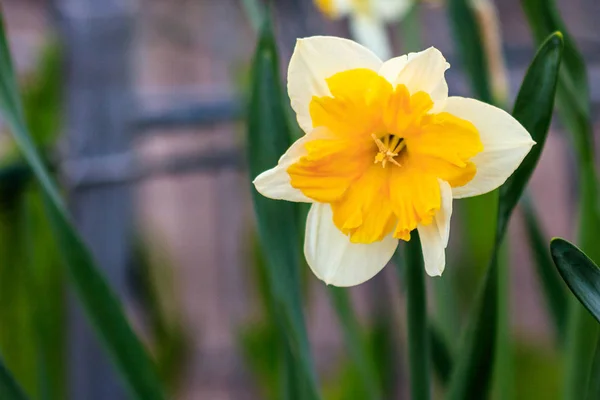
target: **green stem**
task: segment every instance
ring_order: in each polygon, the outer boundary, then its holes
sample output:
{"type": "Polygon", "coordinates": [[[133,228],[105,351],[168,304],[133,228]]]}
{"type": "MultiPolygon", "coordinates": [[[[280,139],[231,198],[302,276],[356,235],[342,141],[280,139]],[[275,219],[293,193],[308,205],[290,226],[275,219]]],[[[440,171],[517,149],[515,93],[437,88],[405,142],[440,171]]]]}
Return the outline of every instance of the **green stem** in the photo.
{"type": "Polygon", "coordinates": [[[407,298],[407,317],[408,333],[410,380],[412,400],[428,400],[430,396],[430,369],[429,338],[426,302],[426,293],[424,277],[424,266],[420,241],[418,233],[414,230],[411,241],[406,244],[406,269],[405,273],[407,298]]]}
{"type": "Polygon", "coordinates": [[[495,391],[500,399],[511,399],[515,398],[514,387],[514,367],[513,346],[510,333],[510,298],[509,294],[510,280],[510,276],[509,263],[507,262],[508,248],[506,240],[499,245],[498,254],[498,298],[497,333],[495,347],[495,352],[496,356],[495,363],[495,391]]]}
{"type": "Polygon", "coordinates": [[[330,286],[328,286],[328,291],[341,325],[347,350],[356,368],[367,399],[381,399],[382,397],[380,388],[378,384],[375,366],[373,360],[368,351],[365,340],[361,336],[361,328],[351,304],[347,289],[330,286]]]}

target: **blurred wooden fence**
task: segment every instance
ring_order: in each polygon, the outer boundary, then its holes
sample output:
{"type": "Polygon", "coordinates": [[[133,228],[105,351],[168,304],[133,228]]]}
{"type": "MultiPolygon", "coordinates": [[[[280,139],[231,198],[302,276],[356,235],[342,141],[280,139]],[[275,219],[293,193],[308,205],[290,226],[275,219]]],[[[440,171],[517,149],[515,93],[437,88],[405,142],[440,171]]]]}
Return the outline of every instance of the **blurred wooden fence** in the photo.
{"type": "MultiPolygon", "coordinates": [[[[135,217],[142,220],[142,226],[164,229],[168,247],[174,251],[185,318],[193,341],[191,361],[182,392],[182,399],[235,399],[254,398],[237,352],[234,332],[250,311],[251,289],[246,286],[247,246],[245,241],[249,201],[239,137],[243,129],[234,124],[243,118],[244,103],[239,84],[233,77],[243,75],[254,45],[254,37],[236,0],[171,1],[147,0],[53,0],[51,9],[66,47],[66,125],[67,151],[63,165],[71,210],[80,231],[125,304],[132,303],[126,276],[135,217]]],[[[122,387],[76,305],[71,309],[70,390],[73,399],[106,400],[126,398],[122,387]]],[[[313,34],[347,34],[343,22],[327,23],[315,12],[310,0],[280,0],[276,2],[283,68],[291,53],[295,38],[313,34]]],[[[595,21],[600,15],[600,3],[589,0],[562,0],[565,17],[589,61],[595,111],[600,111],[600,34],[595,21]]],[[[534,50],[517,0],[498,2],[513,95],[534,50]]],[[[322,293],[318,294],[310,320],[311,332],[320,364],[332,365],[326,358],[335,354],[338,343],[334,320],[322,293]]],[[[434,8],[422,14],[424,42],[444,49],[451,63],[456,65],[444,10],[434,8]]],[[[468,92],[458,68],[448,71],[454,95],[468,92]]],[[[39,11],[40,4],[32,1],[30,7],[39,11]]]]}

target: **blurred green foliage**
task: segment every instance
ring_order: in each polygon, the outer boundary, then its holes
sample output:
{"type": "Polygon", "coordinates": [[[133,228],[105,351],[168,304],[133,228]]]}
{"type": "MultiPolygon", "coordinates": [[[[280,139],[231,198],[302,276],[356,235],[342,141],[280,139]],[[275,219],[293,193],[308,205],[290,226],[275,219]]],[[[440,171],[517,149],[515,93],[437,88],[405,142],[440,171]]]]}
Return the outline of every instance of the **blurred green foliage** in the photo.
{"type": "MultiPolygon", "coordinates": [[[[47,162],[40,154],[37,144],[29,134],[11,57],[4,29],[4,21],[0,19],[0,109],[7,127],[37,182],[47,221],[52,230],[52,237],[59,251],[69,279],[75,290],[93,327],[101,338],[114,363],[119,369],[133,396],[146,399],[164,399],[162,386],[156,374],[154,365],[141,342],[132,329],[124,313],[122,306],[95,263],[89,251],[71,224],[57,186],[47,166],[47,162]]],[[[40,346],[35,348],[42,362],[38,363],[41,396],[47,397],[46,392],[50,386],[45,383],[50,371],[46,364],[45,352],[51,350],[40,346]]],[[[34,307],[29,316],[35,319],[36,335],[45,335],[42,326],[44,319],[39,313],[42,308],[34,307]]],[[[32,286],[31,293],[37,293],[35,278],[26,282],[32,286]]],[[[28,247],[31,243],[25,240],[27,256],[33,250],[28,247]]]]}
{"type": "MultiPolygon", "coordinates": [[[[286,390],[285,398],[305,398],[316,399],[320,397],[308,341],[302,308],[300,284],[300,271],[299,230],[296,219],[300,212],[294,204],[267,199],[260,195],[253,188],[252,193],[257,222],[259,238],[264,247],[265,269],[270,295],[273,300],[275,320],[283,341],[285,365],[283,369],[287,374],[283,379],[286,390]]],[[[292,132],[289,126],[288,113],[282,102],[283,94],[280,81],[277,51],[270,21],[266,19],[261,31],[252,69],[252,85],[248,116],[248,156],[250,175],[252,180],[260,173],[274,166],[279,158],[291,144],[292,132]]]]}
{"type": "MultiPolygon", "coordinates": [[[[600,247],[597,243],[600,232],[600,196],[596,171],[590,95],[587,72],[585,62],[566,26],[554,0],[520,0],[534,37],[537,42],[551,31],[559,30],[564,34],[565,50],[564,61],[559,78],[557,93],[557,108],[561,121],[570,133],[576,155],[578,179],[578,214],[579,219],[577,240],[582,249],[595,263],[600,263],[600,247]]],[[[595,350],[600,340],[600,331],[597,323],[577,301],[571,297],[566,341],[565,398],[575,400],[587,397],[590,375],[593,381],[600,381],[600,369],[589,373],[594,361],[595,350]]]]}
{"type": "MultiPolygon", "coordinates": [[[[404,337],[392,311],[374,317],[368,325],[356,315],[348,289],[327,288],[329,296],[338,319],[346,350],[335,363],[339,366],[318,385],[305,325],[302,276],[307,272],[300,253],[307,206],[268,201],[253,191],[260,243],[254,243],[252,277],[261,308],[260,319],[238,332],[239,345],[263,399],[318,399],[322,396],[328,400],[396,398],[403,393],[398,382],[403,357],[410,356],[412,399],[430,399],[430,369],[437,373],[439,389],[448,399],[487,398],[494,367],[501,387],[494,393],[499,399],[558,399],[562,389],[567,399],[594,398],[600,387],[599,375],[586,382],[592,361],[600,372],[600,350],[596,350],[598,325],[579,306],[571,309],[570,335],[566,331],[568,296],[557,274],[552,272],[540,227],[531,204],[525,208],[526,226],[534,253],[537,271],[558,339],[568,349],[566,366],[555,348],[518,337],[513,348],[509,317],[508,273],[497,260],[503,255],[500,247],[509,219],[540,156],[552,114],[554,93],[563,46],[561,34],[547,35],[564,26],[553,2],[542,0],[522,0],[538,43],[543,43],[524,80],[513,113],[539,143],[501,190],[475,200],[465,201],[462,209],[464,265],[443,284],[437,284],[438,316],[433,322],[427,316],[422,270],[415,248],[400,274],[401,285],[409,285],[408,352],[402,353],[404,337]],[[468,325],[458,347],[458,333],[467,305],[472,306],[468,325]],[[463,290],[481,281],[481,291],[463,290]]],[[[137,398],[163,398],[161,381],[174,393],[186,359],[187,341],[177,310],[168,260],[148,250],[147,241],[137,241],[134,263],[141,296],[148,318],[159,375],[154,375],[154,365],[127,324],[120,307],[65,218],[56,191],[34,149],[39,148],[47,165],[61,125],[61,54],[56,44],[46,46],[37,70],[27,77],[23,91],[23,115],[34,141],[30,143],[22,122],[6,49],[2,49],[2,105],[30,164],[26,163],[15,147],[8,150],[0,167],[0,326],[0,337],[0,399],[24,398],[16,381],[32,399],[66,399],[66,352],[65,277],[59,248],[68,261],[70,277],[114,359],[137,398]],[[35,185],[31,164],[44,186],[35,185]]],[[[292,118],[281,86],[274,35],[268,22],[262,29],[253,64],[248,126],[248,156],[251,177],[274,165],[293,140],[302,135],[292,118]]],[[[566,126],[573,132],[581,179],[582,245],[596,262],[599,219],[587,82],[583,60],[570,36],[565,33],[565,61],[560,77],[558,106],[566,126]]],[[[459,54],[475,95],[488,103],[493,101],[477,22],[467,0],[449,0],[448,9],[459,54]]],[[[593,262],[564,241],[554,241],[553,254],[563,278],[583,303],[598,317],[600,274],[593,262]]],[[[254,1],[244,1],[256,28],[264,15],[254,1]]],[[[417,29],[418,6],[414,6],[404,28],[410,33],[417,29]]],[[[420,37],[408,35],[405,44],[415,50],[420,37]]]]}
{"type": "MultiPolygon", "coordinates": [[[[478,299],[472,313],[462,346],[457,354],[459,355],[449,386],[448,399],[482,398],[486,395],[491,378],[497,347],[503,356],[507,353],[508,322],[502,312],[503,302],[507,301],[508,291],[498,288],[508,283],[498,261],[501,247],[511,215],[541,155],[552,117],[555,93],[563,46],[562,36],[557,32],[547,38],[538,51],[525,76],[515,103],[513,115],[528,131],[537,143],[514,173],[499,190],[499,201],[494,249],[478,299]]],[[[507,374],[499,377],[504,394],[513,391],[509,389],[511,368],[504,359],[498,374],[507,374]]]]}
{"type": "MultiPolygon", "coordinates": [[[[0,325],[12,328],[0,330],[0,351],[5,357],[7,366],[33,399],[62,399],[66,397],[65,376],[66,372],[65,355],[66,332],[64,279],[60,265],[60,257],[53,242],[52,233],[43,209],[42,199],[29,168],[19,156],[16,147],[9,147],[0,168],[0,325]]],[[[60,130],[61,84],[62,80],[60,47],[52,40],[44,47],[36,69],[28,75],[22,91],[24,108],[28,123],[36,128],[35,143],[41,147],[46,147],[56,141],[60,130]]]]}
{"type": "Polygon", "coordinates": [[[177,392],[183,376],[184,368],[187,363],[190,349],[189,339],[183,325],[182,306],[175,281],[174,272],[174,264],[165,249],[159,245],[160,241],[141,231],[133,246],[133,258],[130,269],[132,273],[132,284],[137,290],[137,296],[141,301],[145,317],[145,327],[151,340],[153,353],[159,374],[169,394],[173,395],[177,392]]]}

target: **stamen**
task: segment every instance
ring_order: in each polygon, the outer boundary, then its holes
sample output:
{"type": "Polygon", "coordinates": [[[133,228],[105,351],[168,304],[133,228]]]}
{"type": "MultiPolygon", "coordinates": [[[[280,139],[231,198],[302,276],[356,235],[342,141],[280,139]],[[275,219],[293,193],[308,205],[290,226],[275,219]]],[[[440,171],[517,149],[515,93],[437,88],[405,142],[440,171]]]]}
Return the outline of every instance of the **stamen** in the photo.
{"type": "Polygon", "coordinates": [[[372,135],[371,135],[375,142],[378,147],[379,151],[385,153],[387,150],[387,148],[381,140],[373,133],[372,135]]]}
{"type": "MultiPolygon", "coordinates": [[[[393,135],[393,136],[388,147],[391,151],[396,152],[395,148],[402,139],[399,137],[395,135],[393,135]]],[[[388,137],[390,136],[389,134],[388,137]]]]}
{"type": "Polygon", "coordinates": [[[381,163],[384,169],[388,161],[395,165],[401,167],[401,164],[394,159],[406,145],[405,144],[404,139],[395,135],[386,135],[382,141],[375,133],[371,135],[377,146],[379,151],[375,157],[374,164],[381,163]],[[394,136],[391,139],[390,136],[394,136]]]}

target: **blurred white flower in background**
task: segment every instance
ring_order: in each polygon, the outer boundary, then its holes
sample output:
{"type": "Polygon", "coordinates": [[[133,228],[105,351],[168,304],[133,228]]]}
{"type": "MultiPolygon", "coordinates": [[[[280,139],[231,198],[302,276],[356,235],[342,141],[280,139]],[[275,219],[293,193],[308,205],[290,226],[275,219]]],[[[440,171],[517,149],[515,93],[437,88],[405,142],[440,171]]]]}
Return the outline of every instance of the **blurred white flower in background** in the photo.
{"type": "Polygon", "coordinates": [[[337,19],[345,17],[349,17],[349,28],[354,39],[371,50],[381,58],[386,59],[392,57],[390,41],[386,31],[386,23],[400,20],[410,9],[415,0],[313,0],[323,14],[332,19],[337,19]]]}

